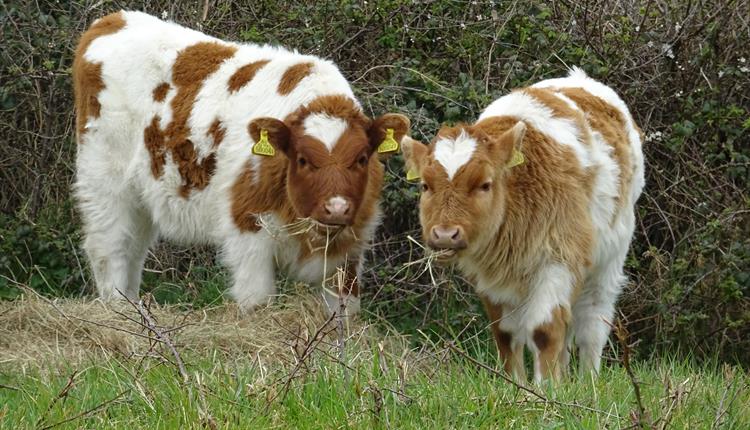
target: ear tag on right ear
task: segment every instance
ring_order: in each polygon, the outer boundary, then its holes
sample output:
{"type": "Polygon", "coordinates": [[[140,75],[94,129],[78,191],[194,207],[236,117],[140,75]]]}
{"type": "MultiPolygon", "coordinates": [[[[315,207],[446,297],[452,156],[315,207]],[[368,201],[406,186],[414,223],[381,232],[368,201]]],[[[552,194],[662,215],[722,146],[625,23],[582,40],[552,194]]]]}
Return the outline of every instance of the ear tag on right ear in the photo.
{"type": "Polygon", "coordinates": [[[382,143],[378,146],[377,151],[379,153],[389,153],[398,151],[399,147],[399,143],[394,139],[394,130],[390,128],[386,129],[386,136],[382,143]]]}
{"type": "Polygon", "coordinates": [[[268,131],[262,128],[260,132],[260,137],[258,141],[252,146],[252,153],[257,155],[266,156],[275,156],[275,149],[270,143],[268,139],[268,131]]]}
{"type": "Polygon", "coordinates": [[[510,159],[508,163],[507,162],[507,167],[510,168],[517,166],[524,163],[525,159],[523,153],[519,151],[514,148],[510,159]]]}
{"type": "Polygon", "coordinates": [[[407,171],[406,176],[406,180],[409,181],[414,181],[421,178],[420,177],[419,173],[414,169],[412,168],[407,171]]]}

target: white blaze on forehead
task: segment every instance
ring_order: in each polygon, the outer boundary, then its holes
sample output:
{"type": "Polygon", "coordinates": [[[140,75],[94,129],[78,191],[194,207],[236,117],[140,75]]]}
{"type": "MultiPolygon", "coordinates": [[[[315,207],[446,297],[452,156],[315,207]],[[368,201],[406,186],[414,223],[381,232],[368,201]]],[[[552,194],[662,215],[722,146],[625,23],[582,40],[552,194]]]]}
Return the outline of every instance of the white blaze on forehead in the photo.
{"type": "Polygon", "coordinates": [[[323,113],[312,113],[304,121],[305,134],[313,137],[322,142],[331,153],[336,144],[347,128],[348,124],[344,119],[330,116],[323,113]]]}
{"type": "Polygon", "coordinates": [[[452,180],[457,171],[470,160],[476,148],[477,144],[476,140],[470,136],[463,129],[455,140],[445,138],[441,138],[435,142],[434,159],[441,164],[446,171],[450,180],[452,180]]]}

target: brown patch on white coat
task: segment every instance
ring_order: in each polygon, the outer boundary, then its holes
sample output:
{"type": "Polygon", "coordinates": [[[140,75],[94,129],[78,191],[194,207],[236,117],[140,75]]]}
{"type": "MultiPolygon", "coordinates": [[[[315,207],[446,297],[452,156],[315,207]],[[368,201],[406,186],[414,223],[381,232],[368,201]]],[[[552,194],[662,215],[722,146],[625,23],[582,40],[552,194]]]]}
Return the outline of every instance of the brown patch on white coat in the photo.
{"type": "MultiPolygon", "coordinates": [[[[160,120],[157,115],[144,131],[144,141],[151,157],[151,172],[157,180],[164,173],[165,153],[170,153],[178,168],[182,181],[178,192],[181,197],[188,198],[193,189],[201,190],[207,186],[216,167],[216,154],[212,152],[201,159],[196,151],[194,144],[189,138],[191,132],[188,123],[197,95],[205,80],[218,69],[222,62],[232,56],[237,51],[235,47],[213,42],[201,42],[186,48],[179,53],[172,69],[172,81],[177,91],[170,103],[172,110],[172,120],[163,130],[160,125],[160,120]]],[[[225,132],[218,119],[211,126],[208,132],[213,138],[213,148],[217,147],[223,138],[225,132]]],[[[170,87],[168,83],[162,83],[154,89],[153,96],[156,101],[163,101],[170,87]]]]}
{"type": "Polygon", "coordinates": [[[534,343],[538,351],[538,366],[542,376],[554,380],[560,380],[564,372],[567,372],[567,352],[566,338],[568,329],[571,319],[571,313],[569,309],[562,306],[558,306],[553,310],[551,320],[535,328],[532,337],[534,343]]]}
{"type": "Polygon", "coordinates": [[[228,84],[228,88],[230,93],[236,92],[250,82],[254,78],[258,71],[271,61],[269,60],[259,60],[247,64],[239,68],[230,78],[228,84]]]}
{"type": "Polygon", "coordinates": [[[226,130],[219,119],[217,117],[208,129],[207,134],[212,137],[212,143],[211,145],[212,149],[216,149],[220,145],[224,138],[226,133],[226,130]]]}
{"type": "Polygon", "coordinates": [[[117,12],[106,16],[96,21],[87,31],[82,34],[77,46],[73,63],[72,75],[74,83],[76,118],[76,128],[79,144],[83,142],[79,139],[86,132],[86,124],[89,118],[99,118],[101,106],[98,100],[98,95],[105,88],[101,73],[102,64],[87,61],[83,56],[93,41],[97,38],[113,34],[125,27],[125,22],[121,13],[117,12]]]}
{"type": "Polygon", "coordinates": [[[167,82],[163,82],[156,87],[155,87],[152,93],[153,99],[155,102],[160,103],[164,101],[171,86],[167,82]]]}
{"type": "Polygon", "coordinates": [[[593,95],[581,88],[565,88],[556,90],[575,102],[586,115],[587,122],[592,129],[598,132],[603,136],[606,143],[612,147],[614,158],[619,168],[619,195],[616,200],[618,208],[622,208],[629,200],[627,196],[632,184],[635,166],[632,158],[631,149],[626,131],[626,123],[622,113],[614,107],[600,98],[593,95]]]}
{"type": "Polygon", "coordinates": [[[289,67],[281,77],[277,90],[280,95],[289,95],[303,79],[311,74],[315,64],[307,62],[308,63],[300,63],[289,67]]]}
{"type": "Polygon", "coordinates": [[[507,374],[512,375],[516,375],[521,379],[525,379],[525,368],[523,362],[523,345],[513,345],[512,342],[513,337],[511,333],[500,328],[500,324],[503,316],[503,309],[502,305],[495,304],[488,298],[484,296],[480,296],[486,313],[490,321],[490,328],[499,354],[503,361],[504,369],[507,374]]]}

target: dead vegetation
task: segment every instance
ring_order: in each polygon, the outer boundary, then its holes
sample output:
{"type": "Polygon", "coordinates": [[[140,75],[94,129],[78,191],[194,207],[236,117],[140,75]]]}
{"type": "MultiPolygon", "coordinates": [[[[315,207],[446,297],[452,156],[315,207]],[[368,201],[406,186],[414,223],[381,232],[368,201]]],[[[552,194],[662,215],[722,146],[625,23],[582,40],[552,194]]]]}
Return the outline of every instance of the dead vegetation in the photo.
{"type": "MultiPolygon", "coordinates": [[[[49,300],[30,291],[20,299],[13,301],[0,301],[0,364],[21,367],[47,366],[52,362],[63,362],[74,366],[88,361],[110,356],[128,359],[153,355],[177,365],[180,353],[192,357],[217,353],[230,358],[258,356],[271,361],[292,362],[300,343],[312,341],[335,347],[338,338],[336,321],[328,315],[320,298],[312,295],[297,296],[290,300],[280,299],[278,303],[249,315],[242,314],[234,303],[196,310],[174,305],[160,305],[150,300],[148,295],[142,303],[105,303],[98,300],[49,300]]],[[[346,342],[363,342],[382,341],[382,333],[361,321],[344,324],[346,342]]],[[[184,376],[184,369],[179,373],[184,376]]]]}

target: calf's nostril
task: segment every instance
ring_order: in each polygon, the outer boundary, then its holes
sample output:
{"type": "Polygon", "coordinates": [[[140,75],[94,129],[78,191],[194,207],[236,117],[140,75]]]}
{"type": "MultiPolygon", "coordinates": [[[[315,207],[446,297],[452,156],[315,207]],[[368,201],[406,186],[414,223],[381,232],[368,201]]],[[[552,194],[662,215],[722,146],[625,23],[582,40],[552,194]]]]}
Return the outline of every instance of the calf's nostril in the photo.
{"type": "Polygon", "coordinates": [[[456,228],[451,236],[451,239],[456,240],[458,240],[460,236],[460,231],[457,229],[456,228]]]}

